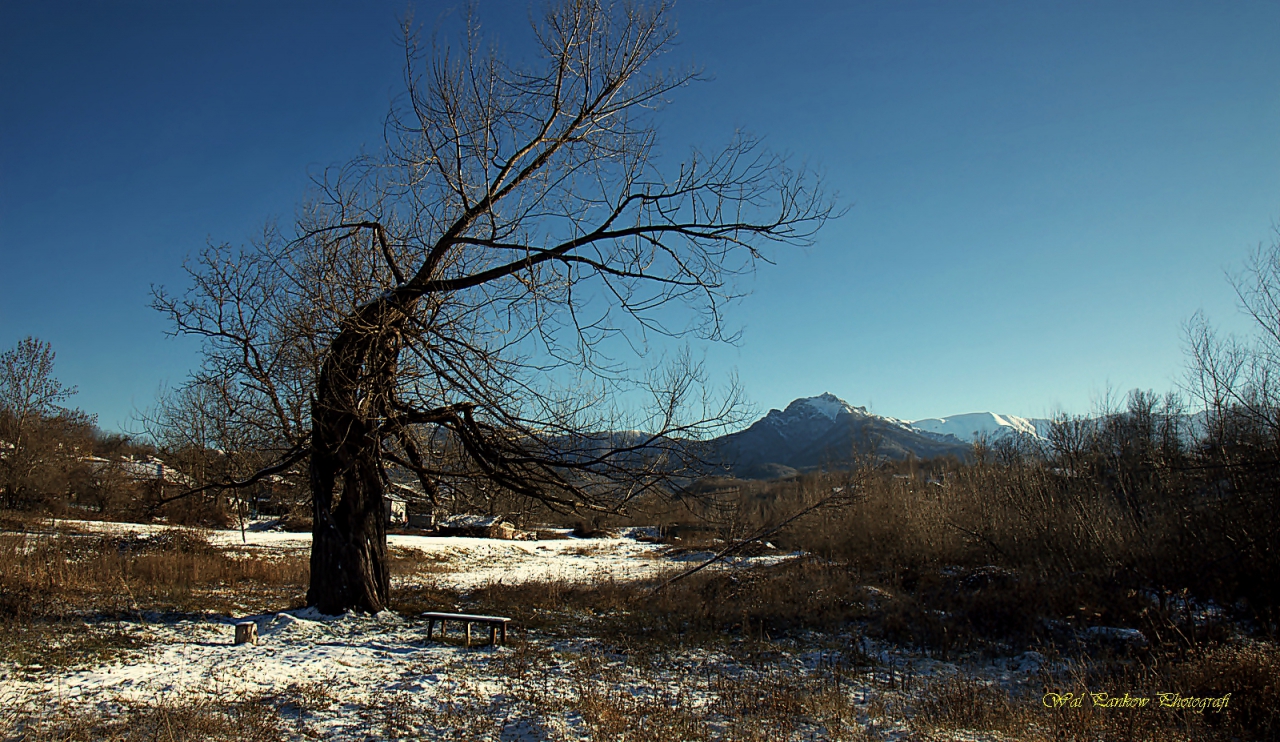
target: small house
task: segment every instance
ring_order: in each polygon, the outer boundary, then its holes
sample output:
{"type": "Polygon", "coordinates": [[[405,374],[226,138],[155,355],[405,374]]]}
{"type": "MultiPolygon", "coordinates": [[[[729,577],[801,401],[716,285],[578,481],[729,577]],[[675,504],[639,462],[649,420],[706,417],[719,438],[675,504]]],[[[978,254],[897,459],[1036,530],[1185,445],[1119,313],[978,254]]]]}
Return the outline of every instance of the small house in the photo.
{"type": "Polygon", "coordinates": [[[437,530],[441,535],[452,536],[465,536],[511,540],[524,540],[530,537],[500,516],[489,516],[460,514],[447,517],[438,523],[437,530]]]}
{"type": "Polygon", "coordinates": [[[392,492],[385,492],[383,498],[384,512],[385,512],[388,525],[395,526],[403,526],[408,524],[407,501],[402,497],[392,492]]]}

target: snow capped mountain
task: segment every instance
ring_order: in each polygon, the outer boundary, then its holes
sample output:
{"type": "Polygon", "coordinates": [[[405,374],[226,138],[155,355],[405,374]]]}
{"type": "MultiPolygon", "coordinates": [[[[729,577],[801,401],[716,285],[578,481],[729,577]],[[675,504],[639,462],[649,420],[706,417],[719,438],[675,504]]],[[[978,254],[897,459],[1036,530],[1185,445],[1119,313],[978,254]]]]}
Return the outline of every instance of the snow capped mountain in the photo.
{"type": "MultiPolygon", "coordinates": [[[[596,455],[612,448],[637,447],[624,455],[635,460],[658,460],[659,456],[683,462],[711,463],[723,473],[746,479],[774,479],[817,469],[848,467],[852,462],[870,457],[878,460],[928,459],[951,456],[963,460],[972,456],[974,442],[980,438],[990,444],[1008,440],[1047,442],[1052,420],[982,412],[906,421],[869,412],[865,407],[851,405],[830,392],[794,400],[783,410],[773,409],[746,429],[700,443],[665,437],[646,444],[647,435],[638,431],[620,431],[572,439],[574,453],[596,455]]],[[[1189,440],[1203,430],[1202,414],[1187,417],[1182,429],[1189,440]]]]}
{"type": "Polygon", "coordinates": [[[714,442],[721,462],[740,478],[773,478],[816,468],[846,464],[857,456],[869,455],[891,459],[919,458],[924,459],[946,456],[967,457],[974,441],[980,437],[991,443],[1015,436],[1024,436],[1041,441],[1048,433],[1050,420],[983,412],[918,420],[910,422],[868,412],[865,407],[856,407],[828,392],[817,396],[795,399],[783,410],[772,409],[762,418],[745,430],[719,438],[714,442]]]}
{"type": "Polygon", "coordinates": [[[912,421],[908,424],[913,429],[930,434],[953,437],[963,443],[971,443],[981,437],[991,443],[1016,435],[1021,435],[1036,439],[1042,439],[1046,437],[1051,421],[1043,418],[1030,419],[1011,415],[1004,415],[988,412],[978,412],[939,418],[930,418],[912,421]]]}
{"type": "Polygon", "coordinates": [[[795,399],[783,412],[773,408],[759,421],[754,425],[764,425],[770,427],[785,437],[821,434],[830,428],[842,415],[867,416],[865,408],[856,408],[829,393],[825,393],[816,397],[795,399]]]}
{"type": "Polygon", "coordinates": [[[828,392],[815,397],[797,399],[788,406],[787,411],[791,412],[798,406],[807,407],[835,421],[840,413],[854,414],[856,411],[866,415],[866,408],[855,408],[828,392]]]}
{"type": "Polygon", "coordinates": [[[774,409],[746,430],[717,439],[716,444],[721,460],[740,478],[770,478],[800,471],[848,462],[856,455],[873,455],[894,459],[911,457],[930,458],[946,455],[963,456],[968,450],[968,445],[956,439],[929,435],[913,429],[902,421],[869,413],[864,407],[855,407],[829,393],[795,400],[782,411],[774,409]]]}
{"type": "Polygon", "coordinates": [[[815,397],[799,398],[790,403],[785,411],[771,410],[764,419],[785,430],[801,425],[822,425],[824,420],[835,423],[842,414],[858,418],[873,418],[887,425],[895,425],[934,437],[952,436],[961,443],[968,444],[980,436],[989,441],[996,441],[1012,435],[1024,435],[1043,440],[1051,424],[1050,419],[1030,418],[986,412],[970,413],[945,417],[907,421],[868,412],[865,407],[856,407],[827,392],[815,397]]]}

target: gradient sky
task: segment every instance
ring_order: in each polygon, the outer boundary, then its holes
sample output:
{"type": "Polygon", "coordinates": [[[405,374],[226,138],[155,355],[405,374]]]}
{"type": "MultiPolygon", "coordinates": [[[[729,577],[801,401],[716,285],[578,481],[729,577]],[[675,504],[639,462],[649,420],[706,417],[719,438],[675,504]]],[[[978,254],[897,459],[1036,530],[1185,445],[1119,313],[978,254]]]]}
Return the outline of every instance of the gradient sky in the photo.
{"type": "MultiPolygon", "coordinates": [[[[669,61],[700,65],[712,80],[677,93],[663,116],[663,142],[671,148],[722,143],[739,126],[821,169],[849,213],[823,230],[813,248],[780,252],[747,284],[754,292],[728,315],[744,331],[740,346],[712,348],[706,357],[714,377],[736,372],[761,411],[826,391],[885,414],[908,419],[984,410],[1029,416],[1086,411],[1106,389],[1174,389],[1184,370],[1182,324],[1199,309],[1226,329],[1245,330],[1223,272],[1240,266],[1250,249],[1273,240],[1280,202],[1280,2],[743,2],[683,0],[676,9],[681,42],[669,61]]],[[[149,406],[161,385],[179,383],[196,361],[193,341],[167,338],[164,318],[147,307],[152,283],[182,289],[181,262],[207,240],[243,242],[270,217],[287,224],[308,187],[308,173],[380,146],[382,120],[402,76],[395,27],[404,2],[2,2],[0,6],[0,349],[31,333],[54,344],[59,378],[80,388],[76,402],[109,429],[129,428],[132,410],[149,406]]],[[[528,3],[480,3],[486,29],[518,48],[526,39],[528,3]]],[[[416,17],[430,26],[453,3],[417,2],[416,17]]]]}

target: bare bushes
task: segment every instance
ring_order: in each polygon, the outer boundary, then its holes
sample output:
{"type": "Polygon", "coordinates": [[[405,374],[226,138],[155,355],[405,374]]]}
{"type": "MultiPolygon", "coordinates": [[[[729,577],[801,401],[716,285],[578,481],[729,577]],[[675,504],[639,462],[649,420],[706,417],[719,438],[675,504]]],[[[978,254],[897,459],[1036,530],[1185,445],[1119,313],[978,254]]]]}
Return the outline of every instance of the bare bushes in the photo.
{"type": "MultiPolygon", "coordinates": [[[[772,538],[783,549],[799,549],[844,564],[880,585],[914,588],[914,579],[927,572],[999,568],[1023,586],[1038,584],[1070,588],[1088,584],[1120,594],[1129,589],[1170,595],[1185,590],[1197,601],[1211,601],[1271,631],[1280,630],[1280,512],[1274,494],[1280,491],[1280,466],[1238,440],[1251,436],[1248,428],[1227,426],[1195,443],[1181,427],[1178,400],[1134,392],[1125,410],[1090,419],[1060,420],[1046,445],[975,449],[972,461],[900,462],[862,471],[857,478],[858,496],[841,508],[819,511],[772,538]],[[1233,460],[1224,461],[1222,451],[1232,451],[1233,460]]],[[[803,508],[819,493],[849,484],[848,474],[812,474],[797,480],[740,490],[735,522],[739,530],[803,508]]]]}
{"type": "Polygon", "coordinates": [[[1016,461],[1005,463],[954,464],[936,475],[927,473],[905,474],[891,469],[866,477],[861,498],[838,511],[825,512],[787,533],[782,542],[873,571],[948,565],[975,567],[992,564],[1046,576],[1135,565],[1153,554],[1151,538],[1168,526],[1168,515],[1160,512],[1135,513],[1134,509],[1085,482],[1078,483],[1053,471],[1052,467],[1039,461],[1016,461]]]}
{"type": "Polygon", "coordinates": [[[1051,645],[1067,652],[1107,652],[1094,629],[1119,628],[1140,630],[1156,655],[1223,642],[1243,628],[1272,636],[1280,627],[1280,509],[1274,507],[1274,462],[1244,455],[1251,428],[1222,426],[1211,436],[1194,439],[1177,398],[1134,392],[1123,410],[1059,421],[1046,441],[975,448],[971,461],[887,462],[852,472],[817,473],[768,483],[719,480],[686,494],[686,522],[665,529],[709,542],[759,530],[843,488],[857,491],[839,507],[818,510],[769,537],[782,551],[799,550],[809,558],[749,574],[704,576],[668,590],[635,610],[663,630],[700,629],[776,632],[799,628],[829,628],[861,615],[866,632],[944,655],[957,651],[1051,645]],[[1228,467],[1220,458],[1225,449],[1235,457],[1228,467]],[[867,589],[881,591],[869,601],[867,589]]]}

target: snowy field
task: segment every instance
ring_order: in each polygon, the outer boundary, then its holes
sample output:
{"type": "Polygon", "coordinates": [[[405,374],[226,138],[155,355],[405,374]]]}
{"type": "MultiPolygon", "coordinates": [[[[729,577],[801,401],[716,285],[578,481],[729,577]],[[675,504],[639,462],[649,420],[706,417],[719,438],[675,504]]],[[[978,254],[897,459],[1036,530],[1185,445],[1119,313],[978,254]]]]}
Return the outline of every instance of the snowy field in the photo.
{"type": "MultiPolygon", "coordinates": [[[[96,664],[56,668],[0,666],[0,704],[37,718],[77,712],[108,718],[130,709],[217,709],[232,704],[241,719],[247,707],[267,708],[275,725],[267,739],[396,739],[588,740],[616,738],[610,729],[634,729],[636,717],[647,719],[651,734],[642,739],[913,739],[903,711],[933,678],[947,678],[959,668],[850,636],[812,635],[750,645],[735,637],[697,647],[676,644],[624,653],[579,629],[569,635],[517,630],[509,647],[461,646],[456,639],[427,641],[424,621],[395,614],[326,616],[304,609],[250,616],[147,616],[112,622],[112,628],[137,639],[136,647],[96,664]],[[881,669],[842,684],[831,668],[855,655],[881,669]],[[260,643],[234,645],[235,622],[256,621],[260,643]]],[[[390,536],[391,547],[429,554],[433,569],[428,578],[460,591],[492,583],[630,581],[687,568],[698,555],[671,555],[668,547],[640,542],[626,534],[616,538],[532,541],[390,536]]],[[[209,541],[249,558],[270,558],[308,548],[309,534],[248,531],[209,532],[209,541]]],[[[1042,656],[1031,653],[979,668],[994,686],[1012,688],[1034,679],[1045,668],[1042,656]]],[[[60,527],[76,532],[154,537],[166,527],[65,521],[60,527]]],[[[790,556],[739,559],[721,569],[749,570],[790,556]]],[[[959,735],[947,739],[1000,738],[959,735]]]]}
{"type": "MultiPolygon", "coordinates": [[[[464,590],[488,584],[561,581],[584,583],[610,579],[626,581],[651,577],[686,566],[688,562],[710,554],[688,554],[673,558],[664,556],[664,546],[636,541],[633,528],[620,537],[584,539],[571,538],[525,541],[462,537],[441,537],[391,534],[387,537],[390,549],[414,550],[435,561],[436,577],[443,586],[464,590]]],[[[306,554],[310,548],[311,536],[307,533],[247,529],[204,532],[211,544],[235,550],[245,555],[266,558],[287,553],[306,554]]],[[[59,521],[60,527],[90,533],[107,533],[145,537],[167,531],[170,526],[88,521],[59,521]]],[[[774,563],[782,557],[763,557],[750,560],[754,564],[774,563]]]]}

